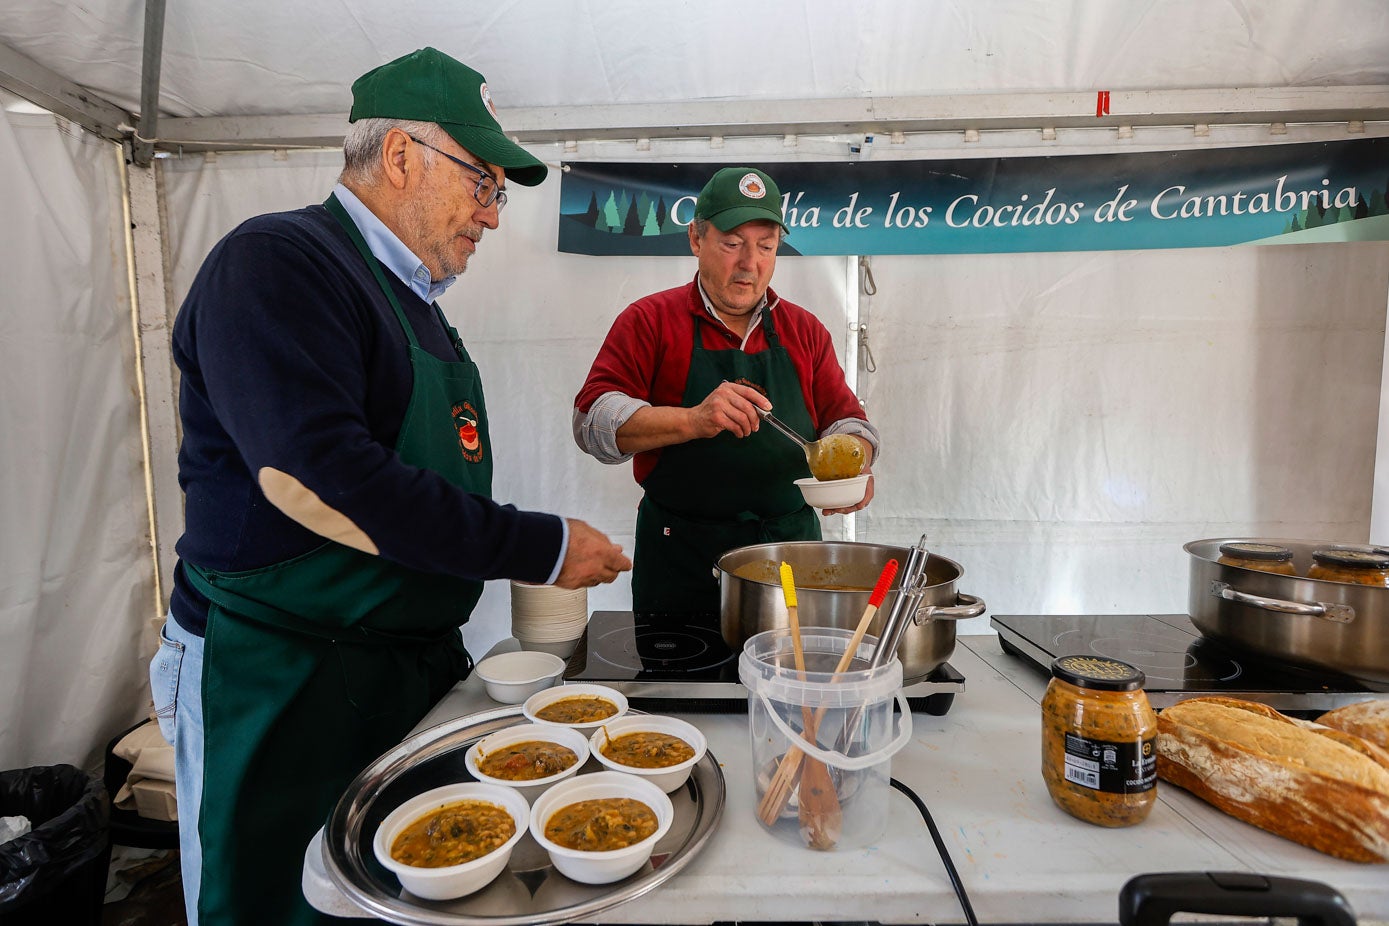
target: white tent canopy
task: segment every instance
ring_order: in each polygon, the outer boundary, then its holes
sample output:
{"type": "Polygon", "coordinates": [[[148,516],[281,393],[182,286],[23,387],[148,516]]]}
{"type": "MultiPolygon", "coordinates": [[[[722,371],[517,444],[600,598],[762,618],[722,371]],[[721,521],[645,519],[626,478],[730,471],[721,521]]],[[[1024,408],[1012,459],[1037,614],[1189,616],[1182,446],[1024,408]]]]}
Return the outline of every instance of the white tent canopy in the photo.
{"type": "MultiPolygon", "coordinates": [[[[1212,3],[1205,0],[1045,3],[998,0],[737,3],[533,2],[485,6],[435,2],[174,3],[162,15],[157,119],[136,117],[154,72],[143,65],[147,9],[138,3],[5,0],[0,25],[0,223],[4,480],[0,525],[0,766],[96,761],[105,741],[148,711],[144,670],[179,528],[174,387],[166,341],[173,314],[209,247],[246,216],[323,200],[336,176],[351,81],[368,68],[429,43],[485,73],[505,125],[544,160],[710,161],[844,160],[876,132],[875,159],[1101,153],[1389,135],[1389,8],[1380,0],[1212,3]],[[118,142],[139,125],[162,154],[151,168],[127,165],[118,142]],[[1095,93],[1111,90],[1111,116],[1095,118],[1095,93]]],[[[926,532],[932,548],[964,565],[963,590],[983,597],[993,613],[1162,613],[1186,611],[1185,541],[1219,534],[1389,540],[1372,511],[1380,423],[1389,243],[1361,243],[1152,251],[869,257],[877,294],[864,294],[855,258],[783,258],[773,286],[818,313],[840,341],[847,368],[885,440],[875,503],[853,519],[831,518],[829,535],[903,544],[926,532]]],[[[603,467],[573,447],[568,407],[613,316],[632,299],[691,277],[692,259],[587,257],[555,253],[560,173],[538,188],[519,190],[466,276],[441,302],[483,368],[498,451],[497,498],[585,519],[630,548],[638,491],[627,467],[603,467]]],[[[508,589],[493,582],[464,635],[477,655],[508,633],[508,589]]],[[[628,608],[627,585],[592,592],[590,607],[628,608]]]]}

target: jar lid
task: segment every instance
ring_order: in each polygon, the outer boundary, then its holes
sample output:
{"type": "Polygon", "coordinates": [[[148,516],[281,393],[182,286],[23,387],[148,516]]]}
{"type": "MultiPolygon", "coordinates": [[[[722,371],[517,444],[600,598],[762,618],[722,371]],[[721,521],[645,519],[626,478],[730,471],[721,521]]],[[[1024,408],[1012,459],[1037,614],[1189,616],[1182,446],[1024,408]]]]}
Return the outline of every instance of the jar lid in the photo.
{"type": "Polygon", "coordinates": [[[1141,688],[1145,681],[1144,673],[1132,665],[1113,659],[1082,654],[1062,656],[1052,661],[1051,668],[1053,677],[1082,688],[1110,691],[1129,691],[1141,688]]]}
{"type": "Polygon", "coordinates": [[[1353,569],[1389,569],[1389,552],[1365,550],[1339,549],[1314,550],[1313,561],[1320,563],[1326,563],[1353,569]]]}
{"type": "Polygon", "coordinates": [[[1273,544],[1253,542],[1231,542],[1223,544],[1219,547],[1219,552],[1223,555],[1259,561],[1280,562],[1292,559],[1293,553],[1288,548],[1273,544]]]}

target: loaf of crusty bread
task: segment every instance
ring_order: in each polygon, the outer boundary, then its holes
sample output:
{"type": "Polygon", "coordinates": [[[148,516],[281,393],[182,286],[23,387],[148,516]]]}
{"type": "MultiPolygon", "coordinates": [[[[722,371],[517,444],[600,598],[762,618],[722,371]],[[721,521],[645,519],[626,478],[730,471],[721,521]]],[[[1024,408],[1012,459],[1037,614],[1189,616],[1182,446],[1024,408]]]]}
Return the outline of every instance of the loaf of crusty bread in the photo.
{"type": "Polygon", "coordinates": [[[1335,709],[1320,716],[1317,722],[1325,726],[1337,729],[1358,736],[1375,744],[1384,749],[1389,750],[1389,700],[1372,700],[1352,704],[1335,709]]]}
{"type": "Polygon", "coordinates": [[[1263,704],[1227,698],[1192,698],[1162,710],[1158,717],[1157,776],[1188,791],[1241,820],[1333,856],[1360,862],[1389,862],[1389,752],[1357,736],[1285,716],[1263,704]]]}

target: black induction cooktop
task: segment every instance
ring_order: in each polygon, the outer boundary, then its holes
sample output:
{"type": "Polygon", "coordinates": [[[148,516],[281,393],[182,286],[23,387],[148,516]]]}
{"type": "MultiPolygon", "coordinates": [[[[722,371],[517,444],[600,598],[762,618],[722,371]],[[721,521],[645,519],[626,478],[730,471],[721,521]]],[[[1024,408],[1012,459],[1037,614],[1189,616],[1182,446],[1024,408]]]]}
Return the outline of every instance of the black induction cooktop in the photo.
{"type": "MultiPolygon", "coordinates": [[[[633,708],[659,710],[678,702],[682,709],[698,711],[746,711],[747,692],[738,678],[738,654],[724,642],[717,613],[663,613],[620,611],[594,611],[563,675],[565,683],[584,682],[603,684],[625,693],[633,708]]],[[[947,662],[935,668],[925,678],[910,680],[903,690],[910,708],[936,715],[946,714],[956,694],[965,690],[965,678],[947,662]]]]}
{"type": "Polygon", "coordinates": [[[1335,673],[1277,662],[1261,656],[1235,650],[1202,636],[1186,614],[1156,615],[995,615],[990,619],[1005,652],[1022,657],[1048,673],[1052,659],[1062,655],[1093,654],[1123,661],[1139,668],[1146,674],[1145,690],[1153,707],[1162,708],[1191,695],[1217,695],[1260,701],[1281,710],[1323,711],[1370,696],[1362,682],[1335,673]]]}
{"type": "Polygon", "coordinates": [[[723,640],[717,614],[664,614],[623,611],[596,611],[591,616],[584,636],[570,661],[564,679],[574,681],[608,682],[627,680],[655,681],[694,680],[713,683],[738,681],[737,656],[723,640]]]}

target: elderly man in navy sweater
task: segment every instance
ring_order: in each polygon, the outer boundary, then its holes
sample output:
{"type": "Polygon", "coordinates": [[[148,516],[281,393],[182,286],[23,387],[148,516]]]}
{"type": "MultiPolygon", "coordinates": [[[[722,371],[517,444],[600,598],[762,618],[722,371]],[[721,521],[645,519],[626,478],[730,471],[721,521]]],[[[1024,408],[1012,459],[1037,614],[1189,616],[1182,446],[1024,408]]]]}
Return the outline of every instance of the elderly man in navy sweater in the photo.
{"type": "Polygon", "coordinates": [[[299,891],[303,850],[355,773],[407,733],[472,666],[459,634],[488,579],[508,578],[575,588],[609,582],[632,565],[621,549],[585,522],[499,504],[491,499],[493,449],[478,368],[434,301],[463,272],[488,230],[498,228],[510,181],[529,187],[544,180],[546,167],[503,135],[483,76],[430,47],[372,70],[355,82],[341,181],[323,205],[250,219],[219,242],[207,257],[176,320],[173,352],[182,374],[180,479],[187,497],[171,610],[151,672],[157,714],[176,751],[183,875],[190,923],[308,923],[318,918],[299,891]]]}

